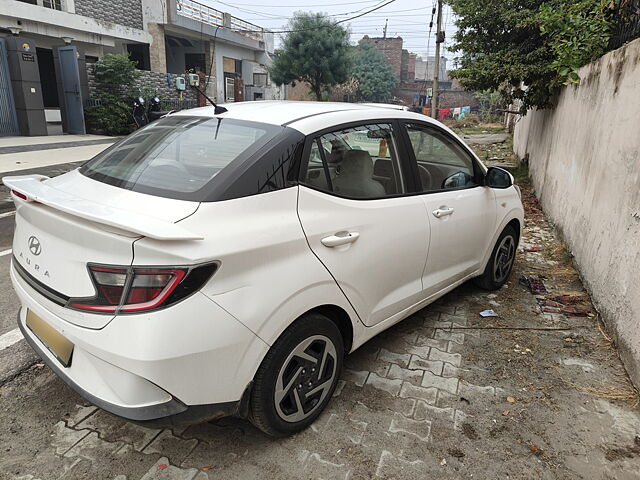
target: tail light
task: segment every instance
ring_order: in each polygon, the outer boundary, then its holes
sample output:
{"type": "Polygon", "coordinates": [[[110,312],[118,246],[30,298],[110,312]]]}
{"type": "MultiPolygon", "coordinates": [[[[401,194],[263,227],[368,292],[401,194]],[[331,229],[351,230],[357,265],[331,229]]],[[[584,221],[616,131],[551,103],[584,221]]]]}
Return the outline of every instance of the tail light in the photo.
{"type": "Polygon", "coordinates": [[[96,296],[89,298],[71,298],[66,305],[71,308],[99,313],[132,313],[153,310],[173,304],[185,298],[201,288],[217,269],[217,262],[193,267],[154,268],[150,267],[120,267],[89,265],[88,268],[96,289],[96,296]]]}

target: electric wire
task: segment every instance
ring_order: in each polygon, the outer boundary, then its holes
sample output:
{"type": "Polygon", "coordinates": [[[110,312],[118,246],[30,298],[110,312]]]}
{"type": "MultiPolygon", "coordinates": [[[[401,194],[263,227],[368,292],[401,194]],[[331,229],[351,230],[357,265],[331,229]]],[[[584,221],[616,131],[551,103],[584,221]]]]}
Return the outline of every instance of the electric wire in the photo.
{"type": "Polygon", "coordinates": [[[262,29],[258,30],[252,29],[238,29],[226,27],[222,27],[226,30],[242,33],[270,33],[275,34],[294,33],[329,28],[331,28],[354,19],[362,17],[385,6],[395,2],[397,0],[390,0],[371,9],[349,18],[336,21],[329,25],[325,25],[316,27],[312,27],[304,29],[276,30],[272,30],[262,29]]]}

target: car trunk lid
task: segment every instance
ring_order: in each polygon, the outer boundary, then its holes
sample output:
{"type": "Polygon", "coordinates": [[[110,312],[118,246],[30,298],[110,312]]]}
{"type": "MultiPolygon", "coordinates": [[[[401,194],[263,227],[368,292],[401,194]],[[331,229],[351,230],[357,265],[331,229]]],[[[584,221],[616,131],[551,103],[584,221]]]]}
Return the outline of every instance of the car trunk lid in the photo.
{"type": "MultiPolygon", "coordinates": [[[[125,190],[89,179],[75,171],[52,179],[40,176],[3,178],[3,183],[28,199],[16,198],[16,223],[13,245],[13,256],[25,273],[47,288],[67,298],[92,297],[96,292],[87,267],[87,263],[129,266],[133,261],[133,242],[142,235],[164,240],[193,239],[199,236],[178,227],[175,223],[195,212],[199,203],[168,199],[125,190]]],[[[64,317],[72,323],[93,328],[102,328],[113,315],[77,315],[70,310],[64,317]]]]}

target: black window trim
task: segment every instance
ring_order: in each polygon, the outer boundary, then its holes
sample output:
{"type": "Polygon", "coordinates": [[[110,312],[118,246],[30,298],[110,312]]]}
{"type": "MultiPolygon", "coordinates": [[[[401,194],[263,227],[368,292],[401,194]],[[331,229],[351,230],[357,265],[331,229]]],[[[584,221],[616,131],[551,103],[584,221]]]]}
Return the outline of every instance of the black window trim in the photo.
{"type": "Polygon", "coordinates": [[[410,154],[412,152],[407,151],[407,143],[403,133],[403,129],[399,119],[385,117],[354,121],[335,125],[317,131],[307,136],[301,158],[298,178],[299,185],[332,196],[351,200],[364,201],[379,200],[414,196],[421,194],[419,186],[419,179],[414,178],[417,172],[411,167],[410,154]],[[405,192],[398,194],[364,198],[344,195],[331,191],[324,190],[304,182],[308,167],[311,149],[314,142],[324,134],[370,124],[389,124],[391,125],[403,182],[405,188],[405,192]]]}
{"type": "Polygon", "coordinates": [[[417,191],[418,195],[428,195],[454,191],[472,189],[484,186],[484,177],[486,173],[486,169],[482,167],[475,155],[469,152],[469,147],[456,136],[437,125],[413,119],[399,119],[400,127],[399,134],[400,134],[409,158],[411,159],[409,167],[412,171],[416,181],[417,191]],[[437,190],[423,191],[420,179],[417,160],[415,154],[408,132],[407,124],[418,125],[428,131],[435,131],[443,135],[451,141],[459,146],[462,151],[471,159],[473,167],[476,185],[450,188],[437,190]]]}
{"type": "MultiPolygon", "coordinates": [[[[314,141],[318,148],[318,152],[321,158],[323,169],[326,179],[329,190],[333,191],[333,187],[329,169],[325,151],[319,136],[316,136],[314,141]]],[[[311,145],[311,150],[313,147],[311,145]]],[[[307,164],[308,167],[309,160],[307,164]]]]}

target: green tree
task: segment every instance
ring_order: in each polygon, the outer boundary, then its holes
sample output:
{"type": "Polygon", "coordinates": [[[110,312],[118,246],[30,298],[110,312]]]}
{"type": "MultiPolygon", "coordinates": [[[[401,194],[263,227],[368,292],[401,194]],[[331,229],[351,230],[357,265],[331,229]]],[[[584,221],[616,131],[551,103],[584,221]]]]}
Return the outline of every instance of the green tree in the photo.
{"type": "Polygon", "coordinates": [[[115,135],[126,134],[130,132],[131,116],[131,107],[127,101],[139,73],[135,67],[136,63],[130,60],[127,54],[107,54],[95,64],[95,76],[97,85],[95,98],[99,101],[97,105],[90,106],[85,109],[86,117],[91,127],[102,130],[109,135],[115,135]]]}
{"type": "Polygon", "coordinates": [[[313,93],[318,101],[322,100],[323,94],[327,87],[333,86],[348,80],[350,67],[348,54],[349,42],[349,32],[343,27],[334,23],[327,15],[319,13],[303,12],[296,12],[293,19],[289,22],[286,35],[284,39],[282,52],[275,58],[270,70],[272,79],[276,84],[280,85],[296,81],[303,81],[309,84],[313,93]]]}
{"type": "Polygon", "coordinates": [[[548,2],[541,6],[539,14],[540,31],[547,40],[555,58],[551,66],[557,74],[557,81],[566,84],[579,82],[579,77],[576,70],[601,56],[606,50],[611,34],[611,24],[606,8],[611,4],[610,0],[606,2],[602,0],[580,0],[572,2],[562,1],[548,2]]]}
{"type": "Polygon", "coordinates": [[[131,60],[127,54],[107,54],[95,64],[95,77],[101,91],[108,91],[112,93],[126,93],[130,87],[134,84],[136,79],[139,77],[139,73],[136,69],[136,62],[131,60]]]}
{"type": "Polygon", "coordinates": [[[482,91],[500,91],[509,104],[514,98],[522,100],[521,109],[522,114],[532,107],[545,108],[552,106],[551,99],[558,87],[570,81],[579,81],[576,69],[600,55],[605,51],[609,36],[609,13],[603,0],[448,0],[457,18],[456,23],[458,30],[455,36],[453,49],[462,53],[458,58],[459,68],[451,73],[468,89],[482,91]]]}
{"type": "Polygon", "coordinates": [[[498,110],[503,107],[503,100],[499,92],[493,91],[484,91],[482,92],[475,92],[475,95],[479,102],[478,120],[482,123],[490,123],[497,122],[501,119],[498,110]]]}
{"type": "Polygon", "coordinates": [[[396,78],[393,69],[385,60],[382,54],[376,50],[370,42],[365,40],[361,40],[358,46],[353,48],[352,55],[353,59],[352,64],[352,75],[358,82],[358,96],[360,100],[371,102],[385,102],[389,101],[392,95],[392,91],[396,84],[396,78]]]}

